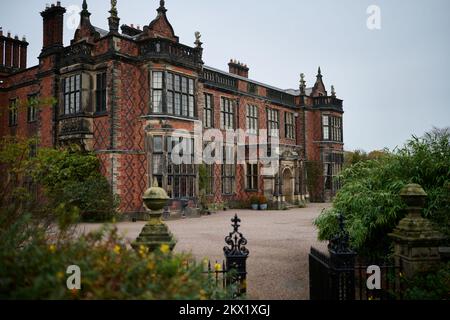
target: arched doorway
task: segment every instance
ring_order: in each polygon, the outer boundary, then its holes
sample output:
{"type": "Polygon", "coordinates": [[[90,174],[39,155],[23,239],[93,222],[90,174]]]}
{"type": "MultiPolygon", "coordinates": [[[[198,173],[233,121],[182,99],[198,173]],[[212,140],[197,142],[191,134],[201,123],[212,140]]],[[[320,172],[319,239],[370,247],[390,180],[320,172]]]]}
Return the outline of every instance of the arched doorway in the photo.
{"type": "Polygon", "coordinates": [[[294,177],[292,172],[291,169],[287,168],[283,171],[283,197],[284,195],[286,201],[289,202],[293,203],[294,199],[294,192],[295,188],[294,183],[295,185],[294,177]]]}

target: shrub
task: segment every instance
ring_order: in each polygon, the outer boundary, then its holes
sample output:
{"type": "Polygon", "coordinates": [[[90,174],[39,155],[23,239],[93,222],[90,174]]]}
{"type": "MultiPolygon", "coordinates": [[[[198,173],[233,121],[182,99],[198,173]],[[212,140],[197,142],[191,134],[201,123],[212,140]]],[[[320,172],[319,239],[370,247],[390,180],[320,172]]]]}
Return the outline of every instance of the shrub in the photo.
{"type": "Polygon", "coordinates": [[[323,212],[315,222],[319,230],[319,239],[328,241],[337,231],[338,224],[336,218],[339,213],[345,216],[347,228],[354,248],[362,255],[371,258],[383,257],[391,252],[391,241],[387,235],[405,215],[403,202],[399,195],[400,190],[408,183],[419,183],[429,195],[424,215],[434,221],[445,234],[450,235],[450,194],[449,190],[450,180],[450,134],[435,134],[431,133],[422,138],[414,138],[406,143],[404,147],[388,155],[371,160],[360,162],[344,170],[341,177],[343,186],[334,200],[332,208],[323,212]]]}
{"type": "Polygon", "coordinates": [[[100,162],[96,155],[92,153],[82,152],[72,148],[59,150],[43,148],[39,150],[37,157],[33,161],[32,174],[36,182],[42,185],[48,198],[51,202],[52,206],[56,207],[62,204],[75,206],[80,209],[81,220],[90,222],[111,221],[116,214],[116,210],[119,202],[117,197],[113,195],[111,187],[106,179],[100,172],[100,162]]]}
{"type": "Polygon", "coordinates": [[[445,264],[442,264],[432,272],[419,273],[410,279],[404,279],[402,284],[405,289],[403,293],[403,298],[407,300],[450,300],[450,262],[445,264]]]}
{"type": "MultiPolygon", "coordinates": [[[[137,252],[129,248],[119,236],[115,228],[106,227],[99,231],[84,235],[75,240],[71,239],[68,234],[58,233],[56,239],[52,239],[44,230],[35,229],[35,233],[26,242],[20,241],[24,238],[12,228],[0,234],[0,299],[37,299],[41,300],[52,299],[126,299],[167,300],[190,299],[224,299],[230,297],[227,293],[217,288],[212,280],[202,274],[202,266],[192,263],[188,266],[191,256],[172,254],[163,246],[159,252],[149,254],[143,247],[137,252]],[[66,273],[67,266],[76,265],[81,268],[81,291],[68,291],[66,284],[67,277],[66,273]]],[[[18,224],[24,226],[33,222],[25,216],[18,224]]]]}
{"type": "Polygon", "coordinates": [[[254,195],[250,197],[250,201],[251,205],[258,204],[259,204],[259,197],[255,195],[254,195]]]}

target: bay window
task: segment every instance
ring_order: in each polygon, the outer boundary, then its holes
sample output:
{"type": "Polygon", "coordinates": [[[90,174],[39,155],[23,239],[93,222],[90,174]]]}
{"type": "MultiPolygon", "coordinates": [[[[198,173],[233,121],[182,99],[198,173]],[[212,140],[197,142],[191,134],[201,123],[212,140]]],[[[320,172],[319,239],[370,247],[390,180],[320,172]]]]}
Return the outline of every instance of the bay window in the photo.
{"type": "Polygon", "coordinates": [[[64,109],[63,111],[65,115],[73,115],[81,112],[81,75],[80,74],[76,75],[70,76],[63,80],[63,101],[64,109]]]}

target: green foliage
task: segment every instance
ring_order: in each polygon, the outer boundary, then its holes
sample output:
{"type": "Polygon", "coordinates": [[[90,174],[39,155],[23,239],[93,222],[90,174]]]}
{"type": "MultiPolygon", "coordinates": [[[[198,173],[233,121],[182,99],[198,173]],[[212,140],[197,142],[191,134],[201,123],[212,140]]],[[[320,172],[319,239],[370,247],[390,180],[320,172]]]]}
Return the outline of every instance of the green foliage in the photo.
{"type": "Polygon", "coordinates": [[[57,203],[63,203],[70,204],[76,207],[80,210],[83,221],[91,222],[106,221],[111,221],[115,216],[116,208],[118,204],[118,200],[112,194],[108,181],[102,176],[90,177],[84,181],[71,181],[64,184],[62,186],[55,195],[57,195],[57,203]]]}
{"type": "Polygon", "coordinates": [[[72,206],[78,209],[82,219],[88,221],[107,221],[112,219],[116,213],[118,202],[117,198],[113,195],[109,183],[100,173],[100,163],[95,154],[78,151],[74,149],[61,149],[39,148],[37,152],[35,147],[38,143],[37,139],[26,140],[10,137],[1,139],[0,146],[0,161],[2,174],[8,178],[1,182],[3,187],[0,191],[0,207],[14,205],[18,207],[24,206],[31,197],[37,197],[37,192],[32,193],[30,189],[40,187],[46,197],[39,196],[40,200],[34,208],[26,208],[37,215],[37,211],[49,215],[59,208],[72,206]]]}
{"type": "Polygon", "coordinates": [[[203,266],[191,261],[191,256],[171,254],[169,249],[163,246],[158,253],[149,254],[143,247],[136,253],[118,234],[116,228],[106,227],[98,232],[82,235],[74,226],[83,212],[96,215],[107,213],[103,210],[111,206],[109,188],[106,181],[99,179],[98,162],[92,155],[87,155],[65,150],[45,150],[37,157],[31,157],[30,141],[20,141],[10,138],[5,138],[0,145],[0,156],[2,175],[0,195],[0,299],[195,299],[230,299],[233,287],[228,291],[224,291],[217,287],[214,279],[203,274],[203,266]],[[81,267],[81,281],[82,289],[78,291],[68,291],[66,284],[67,276],[66,271],[71,264],[81,267]],[[42,203],[39,197],[33,196],[29,188],[23,186],[31,176],[42,183],[51,201],[42,203]]]}
{"type": "Polygon", "coordinates": [[[157,300],[188,299],[192,300],[207,299],[223,299],[230,298],[230,293],[218,289],[212,280],[202,274],[203,267],[195,263],[189,263],[191,256],[171,254],[164,246],[158,252],[150,254],[143,248],[136,252],[130,248],[119,236],[115,228],[105,227],[100,231],[81,236],[75,240],[66,232],[49,233],[36,225],[29,215],[23,215],[12,227],[0,232],[0,299],[30,299],[34,300],[59,299],[87,299],[91,300],[106,299],[138,299],[157,300]],[[81,268],[81,291],[68,290],[66,284],[67,277],[66,273],[67,267],[75,264],[81,268]],[[18,229],[22,230],[31,229],[26,235],[17,232],[18,229]]]}
{"type": "Polygon", "coordinates": [[[250,202],[252,205],[257,204],[259,204],[259,197],[256,195],[254,195],[250,197],[250,202]]]}
{"type": "Polygon", "coordinates": [[[100,171],[100,164],[98,159],[93,153],[85,153],[68,149],[52,149],[40,148],[35,163],[34,177],[46,187],[50,194],[58,191],[63,188],[68,183],[79,181],[80,182],[86,181],[93,178],[97,178],[101,176],[100,171]]]}
{"type": "Polygon", "coordinates": [[[429,195],[427,205],[424,211],[425,216],[437,223],[443,233],[450,235],[450,194],[449,190],[450,182],[450,151],[449,134],[431,134],[423,138],[414,138],[406,143],[404,147],[394,152],[375,159],[359,162],[343,171],[341,179],[343,186],[334,200],[332,208],[323,212],[315,222],[319,230],[319,239],[328,241],[337,231],[337,216],[340,212],[345,216],[348,231],[353,245],[358,252],[364,256],[376,258],[385,256],[390,252],[391,240],[387,236],[404,216],[404,204],[399,195],[400,190],[408,183],[419,183],[429,195]]]}
{"type": "Polygon", "coordinates": [[[403,293],[403,298],[407,300],[450,300],[450,262],[448,263],[442,264],[433,272],[420,273],[416,275],[411,279],[405,279],[402,284],[405,289],[403,293]]]}
{"type": "Polygon", "coordinates": [[[369,154],[363,150],[356,150],[352,152],[350,151],[345,152],[344,157],[344,167],[346,168],[356,164],[360,162],[382,158],[388,155],[390,151],[386,150],[378,151],[378,150],[370,152],[369,154]]]}
{"type": "Polygon", "coordinates": [[[81,152],[77,150],[69,149],[40,149],[35,160],[35,166],[33,173],[35,180],[39,182],[44,188],[53,206],[58,206],[61,204],[71,205],[75,206],[79,209],[82,220],[91,222],[98,221],[111,221],[116,214],[116,209],[118,205],[118,200],[112,193],[110,185],[106,179],[100,172],[100,163],[98,158],[92,153],[81,152]]]}
{"type": "Polygon", "coordinates": [[[209,184],[209,179],[206,165],[205,164],[201,164],[198,168],[199,172],[199,190],[206,192],[207,188],[207,187],[209,184]]]}

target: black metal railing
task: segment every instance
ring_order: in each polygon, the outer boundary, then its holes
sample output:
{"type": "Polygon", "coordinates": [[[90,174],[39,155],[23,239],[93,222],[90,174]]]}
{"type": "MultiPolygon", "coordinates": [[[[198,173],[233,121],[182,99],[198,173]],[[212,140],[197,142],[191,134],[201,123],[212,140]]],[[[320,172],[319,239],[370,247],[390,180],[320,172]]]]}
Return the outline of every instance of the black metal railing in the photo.
{"type": "Polygon", "coordinates": [[[401,267],[393,264],[385,264],[383,265],[373,264],[355,265],[355,300],[392,300],[401,299],[402,295],[401,280],[401,267]],[[367,283],[370,275],[367,274],[368,268],[373,265],[379,266],[381,272],[380,276],[381,282],[381,289],[368,289],[367,283]]]}
{"type": "Polygon", "coordinates": [[[397,266],[393,263],[389,264],[384,263],[386,262],[366,264],[357,263],[357,254],[350,247],[349,236],[345,229],[343,216],[339,214],[339,232],[330,240],[327,253],[322,252],[314,248],[310,248],[309,261],[310,300],[384,300],[401,299],[401,266],[397,266]],[[379,268],[380,283],[380,288],[369,288],[368,281],[372,274],[368,274],[370,265],[379,268]]]}
{"type": "Polygon", "coordinates": [[[209,259],[203,266],[203,273],[211,279],[216,287],[221,288],[230,293],[231,298],[236,299],[244,298],[247,292],[247,266],[246,262],[249,255],[249,250],[245,247],[248,243],[246,238],[239,231],[241,221],[236,214],[231,221],[233,230],[225,239],[227,246],[223,249],[225,257],[225,260],[220,263],[217,261],[213,264],[209,259]]]}

